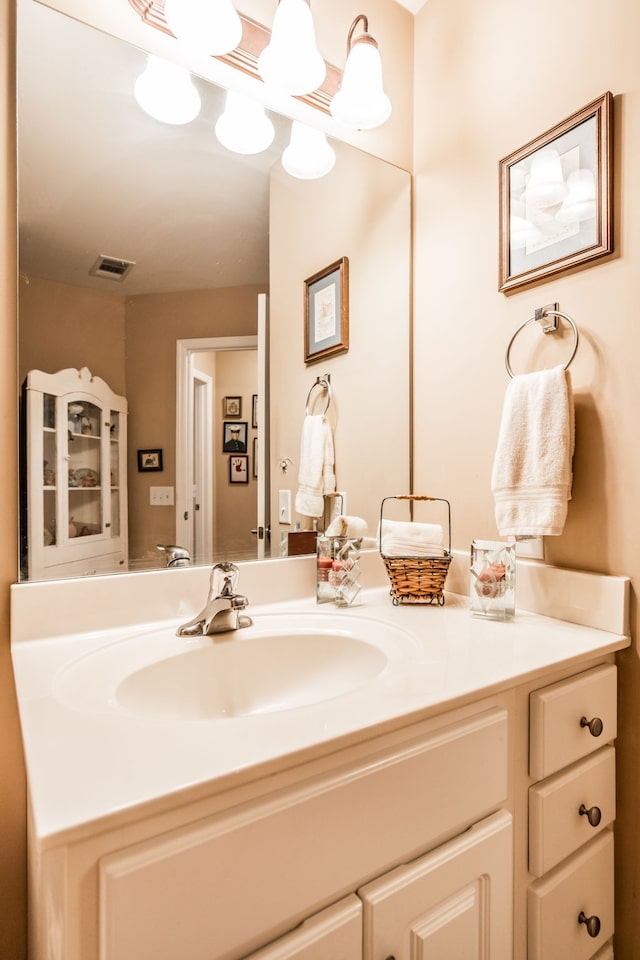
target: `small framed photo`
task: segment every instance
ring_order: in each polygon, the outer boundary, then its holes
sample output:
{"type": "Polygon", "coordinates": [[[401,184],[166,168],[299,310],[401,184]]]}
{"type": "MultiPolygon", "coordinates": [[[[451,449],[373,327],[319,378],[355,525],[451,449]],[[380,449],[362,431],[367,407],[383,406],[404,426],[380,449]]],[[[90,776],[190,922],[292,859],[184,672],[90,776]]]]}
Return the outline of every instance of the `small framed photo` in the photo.
{"type": "Polygon", "coordinates": [[[253,438],[253,478],[258,478],[258,438],[257,436],[253,438]]]}
{"type": "Polygon", "coordinates": [[[248,455],[233,455],[229,457],[229,483],[248,484],[248,455]]]}
{"type": "Polygon", "coordinates": [[[223,417],[227,418],[234,417],[240,418],[242,414],[242,398],[239,396],[225,396],[223,399],[223,417]]]}
{"type": "Polygon", "coordinates": [[[257,429],[258,427],[258,395],[253,393],[252,398],[252,428],[257,429]]]}
{"type": "Polygon", "coordinates": [[[248,425],[246,421],[236,422],[223,422],[223,452],[247,454],[247,439],[248,425]]]}
{"type": "Polygon", "coordinates": [[[343,257],[304,281],[304,360],[307,365],[349,351],[349,320],[348,257],[343,257]]]}
{"type": "Polygon", "coordinates": [[[607,255],[613,251],[612,206],[612,94],[608,92],[499,162],[500,226],[499,291],[506,292],[607,255]]]}
{"type": "Polygon", "coordinates": [[[163,453],[162,449],[146,449],[137,451],[138,472],[159,472],[163,470],[163,453]]]}

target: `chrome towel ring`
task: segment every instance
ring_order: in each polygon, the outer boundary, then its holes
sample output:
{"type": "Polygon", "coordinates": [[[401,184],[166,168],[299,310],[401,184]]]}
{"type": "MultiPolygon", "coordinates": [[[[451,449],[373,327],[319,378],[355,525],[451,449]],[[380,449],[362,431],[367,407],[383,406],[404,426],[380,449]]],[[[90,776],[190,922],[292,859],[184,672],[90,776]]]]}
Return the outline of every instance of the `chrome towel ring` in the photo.
{"type": "Polygon", "coordinates": [[[512,379],[515,375],[509,361],[510,350],[518,334],[529,324],[534,321],[539,322],[545,334],[552,333],[558,329],[558,318],[562,319],[570,325],[574,334],[574,343],[571,354],[564,366],[564,370],[568,369],[576,354],[579,342],[579,334],[577,326],[570,316],[555,309],[544,307],[536,310],[533,316],[527,319],[514,333],[507,346],[505,356],[505,364],[508,374],[512,379]]]}
{"type": "Polygon", "coordinates": [[[325,415],[329,409],[332,401],[332,397],[331,378],[330,373],[322,376],[317,377],[315,381],[312,385],[307,396],[305,408],[306,415],[310,416],[310,409],[309,405],[313,391],[317,388],[320,388],[327,393],[326,400],[326,405],[321,415],[325,415]]]}

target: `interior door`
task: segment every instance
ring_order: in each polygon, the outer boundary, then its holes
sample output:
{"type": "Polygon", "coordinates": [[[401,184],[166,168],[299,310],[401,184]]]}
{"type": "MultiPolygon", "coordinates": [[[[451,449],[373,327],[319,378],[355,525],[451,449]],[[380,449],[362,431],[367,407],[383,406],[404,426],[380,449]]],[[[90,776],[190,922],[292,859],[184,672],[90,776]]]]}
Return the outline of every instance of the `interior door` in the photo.
{"type": "Polygon", "coordinates": [[[266,294],[258,294],[258,331],[257,354],[258,381],[257,428],[258,432],[257,451],[257,559],[263,559],[269,552],[270,529],[269,512],[270,489],[268,468],[269,462],[268,399],[269,395],[268,374],[268,303],[266,294]]]}

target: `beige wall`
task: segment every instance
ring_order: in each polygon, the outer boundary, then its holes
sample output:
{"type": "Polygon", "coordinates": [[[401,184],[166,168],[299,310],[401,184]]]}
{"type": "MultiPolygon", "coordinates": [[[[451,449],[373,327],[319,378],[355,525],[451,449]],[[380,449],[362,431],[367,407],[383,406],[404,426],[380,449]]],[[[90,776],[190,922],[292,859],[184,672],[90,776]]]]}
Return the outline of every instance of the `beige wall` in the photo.
{"type": "Polygon", "coordinates": [[[88,367],[92,374],[105,380],[113,391],[121,396],[126,394],[125,371],[125,299],[114,294],[104,293],[33,277],[26,279],[21,276],[19,292],[19,359],[21,384],[29,370],[40,369],[51,374],[62,369],[88,367]]]}
{"type": "MultiPolygon", "coordinates": [[[[278,489],[291,488],[293,508],[300,460],[300,439],[308,393],[318,375],[331,374],[333,401],[327,415],[334,432],[336,481],[338,488],[347,492],[347,512],[367,519],[370,535],[375,536],[381,498],[409,490],[409,435],[410,177],[403,171],[357,150],[337,143],[337,163],[329,175],[319,181],[294,181],[275,167],[271,179],[270,212],[270,290],[271,416],[270,420],[272,544],[277,548],[279,537],[277,505],[278,489]],[[304,280],[345,256],[349,259],[349,352],[306,366],[304,362],[304,280]],[[285,477],[278,466],[287,456],[294,463],[285,477]]],[[[317,389],[312,396],[311,413],[322,413],[326,400],[317,389]]],[[[292,513],[305,529],[311,526],[310,520],[292,513]]]]}
{"type": "MultiPolygon", "coordinates": [[[[415,76],[415,369],[415,451],[416,489],[451,498],[455,547],[467,549],[472,538],[496,536],[489,479],[507,377],[504,365],[505,346],[517,326],[533,314],[535,307],[555,300],[577,322],[581,335],[580,348],[571,369],[576,396],[576,445],[573,492],[564,536],[546,539],[547,559],[559,565],[640,577],[640,555],[635,538],[640,524],[640,449],[637,422],[640,400],[638,303],[640,299],[640,182],[635,174],[640,154],[640,75],[636,42],[640,33],[640,7],[636,0],[621,0],[605,9],[595,0],[558,2],[542,0],[533,7],[510,0],[429,0],[416,19],[415,76]],[[615,256],[581,271],[505,296],[497,292],[499,160],[608,90],[615,95],[615,256]],[[438,398],[437,431],[430,429],[434,399],[438,398]]],[[[618,815],[616,959],[631,960],[640,956],[639,895],[640,741],[640,666],[635,651],[620,656],[619,811],[618,815]]],[[[632,625],[637,625],[636,596],[633,590],[632,625]]]]}
{"type": "Polygon", "coordinates": [[[182,339],[255,335],[257,328],[257,296],[264,288],[249,286],[172,294],[150,295],[127,298],[127,329],[126,379],[130,418],[128,447],[130,540],[130,556],[151,558],[157,556],[156,543],[175,543],[175,510],[170,507],[149,507],[149,489],[150,485],[175,486],[176,478],[175,448],[176,340],[182,339]],[[163,448],[164,473],[143,474],[137,471],[137,449],[163,448]]]}
{"type": "Polygon", "coordinates": [[[5,147],[0,152],[0,209],[3,213],[0,234],[0,354],[2,365],[0,416],[0,442],[3,465],[0,486],[3,507],[0,513],[0,620],[3,634],[0,645],[0,955],[5,960],[21,960],[26,954],[26,799],[21,741],[12,675],[9,640],[9,586],[17,577],[17,385],[15,364],[16,348],[16,269],[15,115],[14,58],[15,21],[13,0],[0,0],[0,133],[5,147]]]}

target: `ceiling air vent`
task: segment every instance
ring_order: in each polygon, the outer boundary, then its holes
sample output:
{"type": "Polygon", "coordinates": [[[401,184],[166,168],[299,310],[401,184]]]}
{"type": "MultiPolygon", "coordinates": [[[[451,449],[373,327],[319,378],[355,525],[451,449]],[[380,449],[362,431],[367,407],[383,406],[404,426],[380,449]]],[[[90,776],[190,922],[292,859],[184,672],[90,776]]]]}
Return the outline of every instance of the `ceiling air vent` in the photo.
{"type": "Polygon", "coordinates": [[[95,262],[89,272],[90,275],[118,281],[122,281],[129,273],[135,265],[135,262],[125,260],[102,255],[100,255],[95,262]]]}

